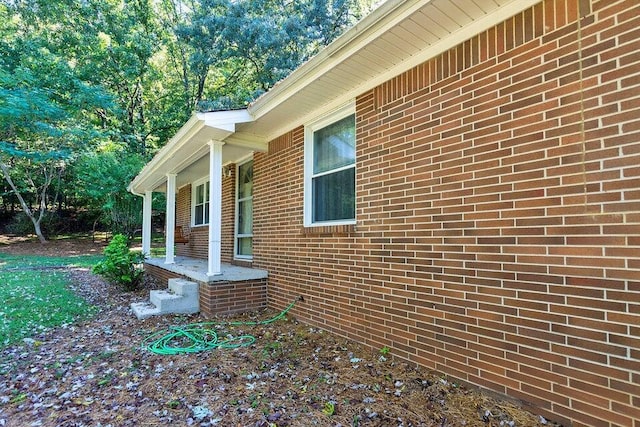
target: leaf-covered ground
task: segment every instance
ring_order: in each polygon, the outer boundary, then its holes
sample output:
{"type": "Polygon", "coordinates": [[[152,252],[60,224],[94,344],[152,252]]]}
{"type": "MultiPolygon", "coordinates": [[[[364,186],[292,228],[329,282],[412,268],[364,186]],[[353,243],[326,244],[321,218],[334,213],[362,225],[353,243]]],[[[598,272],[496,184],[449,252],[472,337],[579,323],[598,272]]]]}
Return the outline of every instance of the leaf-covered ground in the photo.
{"type": "MultiPolygon", "coordinates": [[[[452,380],[394,360],[392,348],[389,353],[367,349],[347,340],[301,323],[289,317],[267,325],[240,326],[218,325],[216,331],[220,337],[250,334],[257,339],[251,346],[232,349],[218,349],[202,353],[163,357],[142,348],[143,341],[153,333],[177,325],[211,320],[193,316],[158,317],[139,321],[130,313],[129,302],[143,300],[154,283],[148,280],[140,292],[124,294],[83,269],[69,269],[73,290],[100,308],[92,320],[46,332],[2,351],[0,355],[0,426],[162,426],[166,425],[231,426],[537,426],[552,423],[512,404],[458,385],[452,380]]],[[[275,316],[275,312],[263,312],[220,321],[261,320],[275,316]]]]}

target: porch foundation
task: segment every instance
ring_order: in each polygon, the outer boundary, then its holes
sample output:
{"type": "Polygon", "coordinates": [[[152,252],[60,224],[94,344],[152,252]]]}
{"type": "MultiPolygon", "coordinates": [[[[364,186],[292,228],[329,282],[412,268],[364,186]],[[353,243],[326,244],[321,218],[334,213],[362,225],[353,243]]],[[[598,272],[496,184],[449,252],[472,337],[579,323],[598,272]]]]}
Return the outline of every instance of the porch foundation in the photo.
{"type": "Polygon", "coordinates": [[[206,260],[178,257],[174,264],[164,264],[164,259],[146,259],[144,266],[145,272],[159,281],[164,285],[168,284],[169,279],[176,278],[183,278],[199,283],[199,297],[200,313],[206,317],[211,317],[217,315],[226,315],[259,310],[267,307],[267,271],[226,264],[222,264],[222,274],[209,277],[206,273],[207,264],[206,260]]]}
{"type": "Polygon", "coordinates": [[[200,284],[200,311],[206,317],[254,311],[267,308],[267,278],[262,279],[230,282],[217,282],[204,284],[200,284]]]}

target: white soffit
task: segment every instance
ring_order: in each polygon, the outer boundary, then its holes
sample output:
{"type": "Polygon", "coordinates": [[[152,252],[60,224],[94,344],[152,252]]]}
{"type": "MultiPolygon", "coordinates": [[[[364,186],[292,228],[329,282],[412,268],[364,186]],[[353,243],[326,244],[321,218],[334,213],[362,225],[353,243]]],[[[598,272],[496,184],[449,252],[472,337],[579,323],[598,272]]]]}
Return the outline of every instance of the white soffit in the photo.
{"type": "Polygon", "coordinates": [[[377,9],[250,105],[248,109],[255,121],[238,126],[238,132],[247,132],[270,140],[292,129],[311,120],[321,112],[335,108],[394,77],[434,57],[540,2],[540,0],[388,0],[377,9]]]}

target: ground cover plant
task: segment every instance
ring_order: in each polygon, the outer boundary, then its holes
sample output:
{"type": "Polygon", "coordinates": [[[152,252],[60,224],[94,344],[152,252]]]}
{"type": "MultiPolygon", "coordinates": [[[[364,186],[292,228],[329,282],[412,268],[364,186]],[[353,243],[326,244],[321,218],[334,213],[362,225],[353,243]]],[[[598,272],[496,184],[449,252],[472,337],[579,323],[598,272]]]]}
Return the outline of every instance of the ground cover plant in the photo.
{"type": "Polygon", "coordinates": [[[282,427],[287,426],[539,426],[553,423],[514,404],[462,386],[453,379],[395,360],[392,346],[370,349],[298,321],[291,313],[269,324],[260,324],[255,321],[273,318],[279,312],[271,311],[217,319],[216,333],[224,338],[250,334],[257,339],[251,346],[174,356],[157,355],[141,346],[150,335],[173,326],[212,320],[195,315],[155,317],[140,321],[131,314],[129,303],[147,298],[149,290],[160,286],[147,278],[141,290],[125,292],[85,269],[66,270],[70,288],[74,293],[98,308],[93,317],[45,331],[35,331],[30,340],[21,340],[0,350],[0,426],[160,426],[169,425],[282,427]],[[255,323],[230,325],[229,321],[249,321],[255,323]]]}

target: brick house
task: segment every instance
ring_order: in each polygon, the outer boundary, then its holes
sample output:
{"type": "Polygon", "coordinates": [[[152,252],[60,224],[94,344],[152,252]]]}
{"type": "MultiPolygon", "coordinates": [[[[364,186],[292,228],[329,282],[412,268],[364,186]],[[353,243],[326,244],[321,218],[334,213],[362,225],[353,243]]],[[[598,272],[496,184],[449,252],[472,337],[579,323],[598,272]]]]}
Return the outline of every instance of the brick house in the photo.
{"type": "Polygon", "coordinates": [[[200,283],[200,306],[205,315],[266,307],[283,308],[296,297],[305,297],[293,310],[298,319],[376,348],[391,347],[393,355],[476,385],[517,399],[549,418],[573,426],[640,426],[640,53],[640,2],[636,0],[390,0],[244,110],[196,113],[130,184],[130,190],[145,197],[143,247],[149,252],[152,192],[167,193],[166,257],[147,261],[148,272],[162,278],[185,276],[200,283]],[[177,225],[187,239],[176,244],[177,225]]]}

